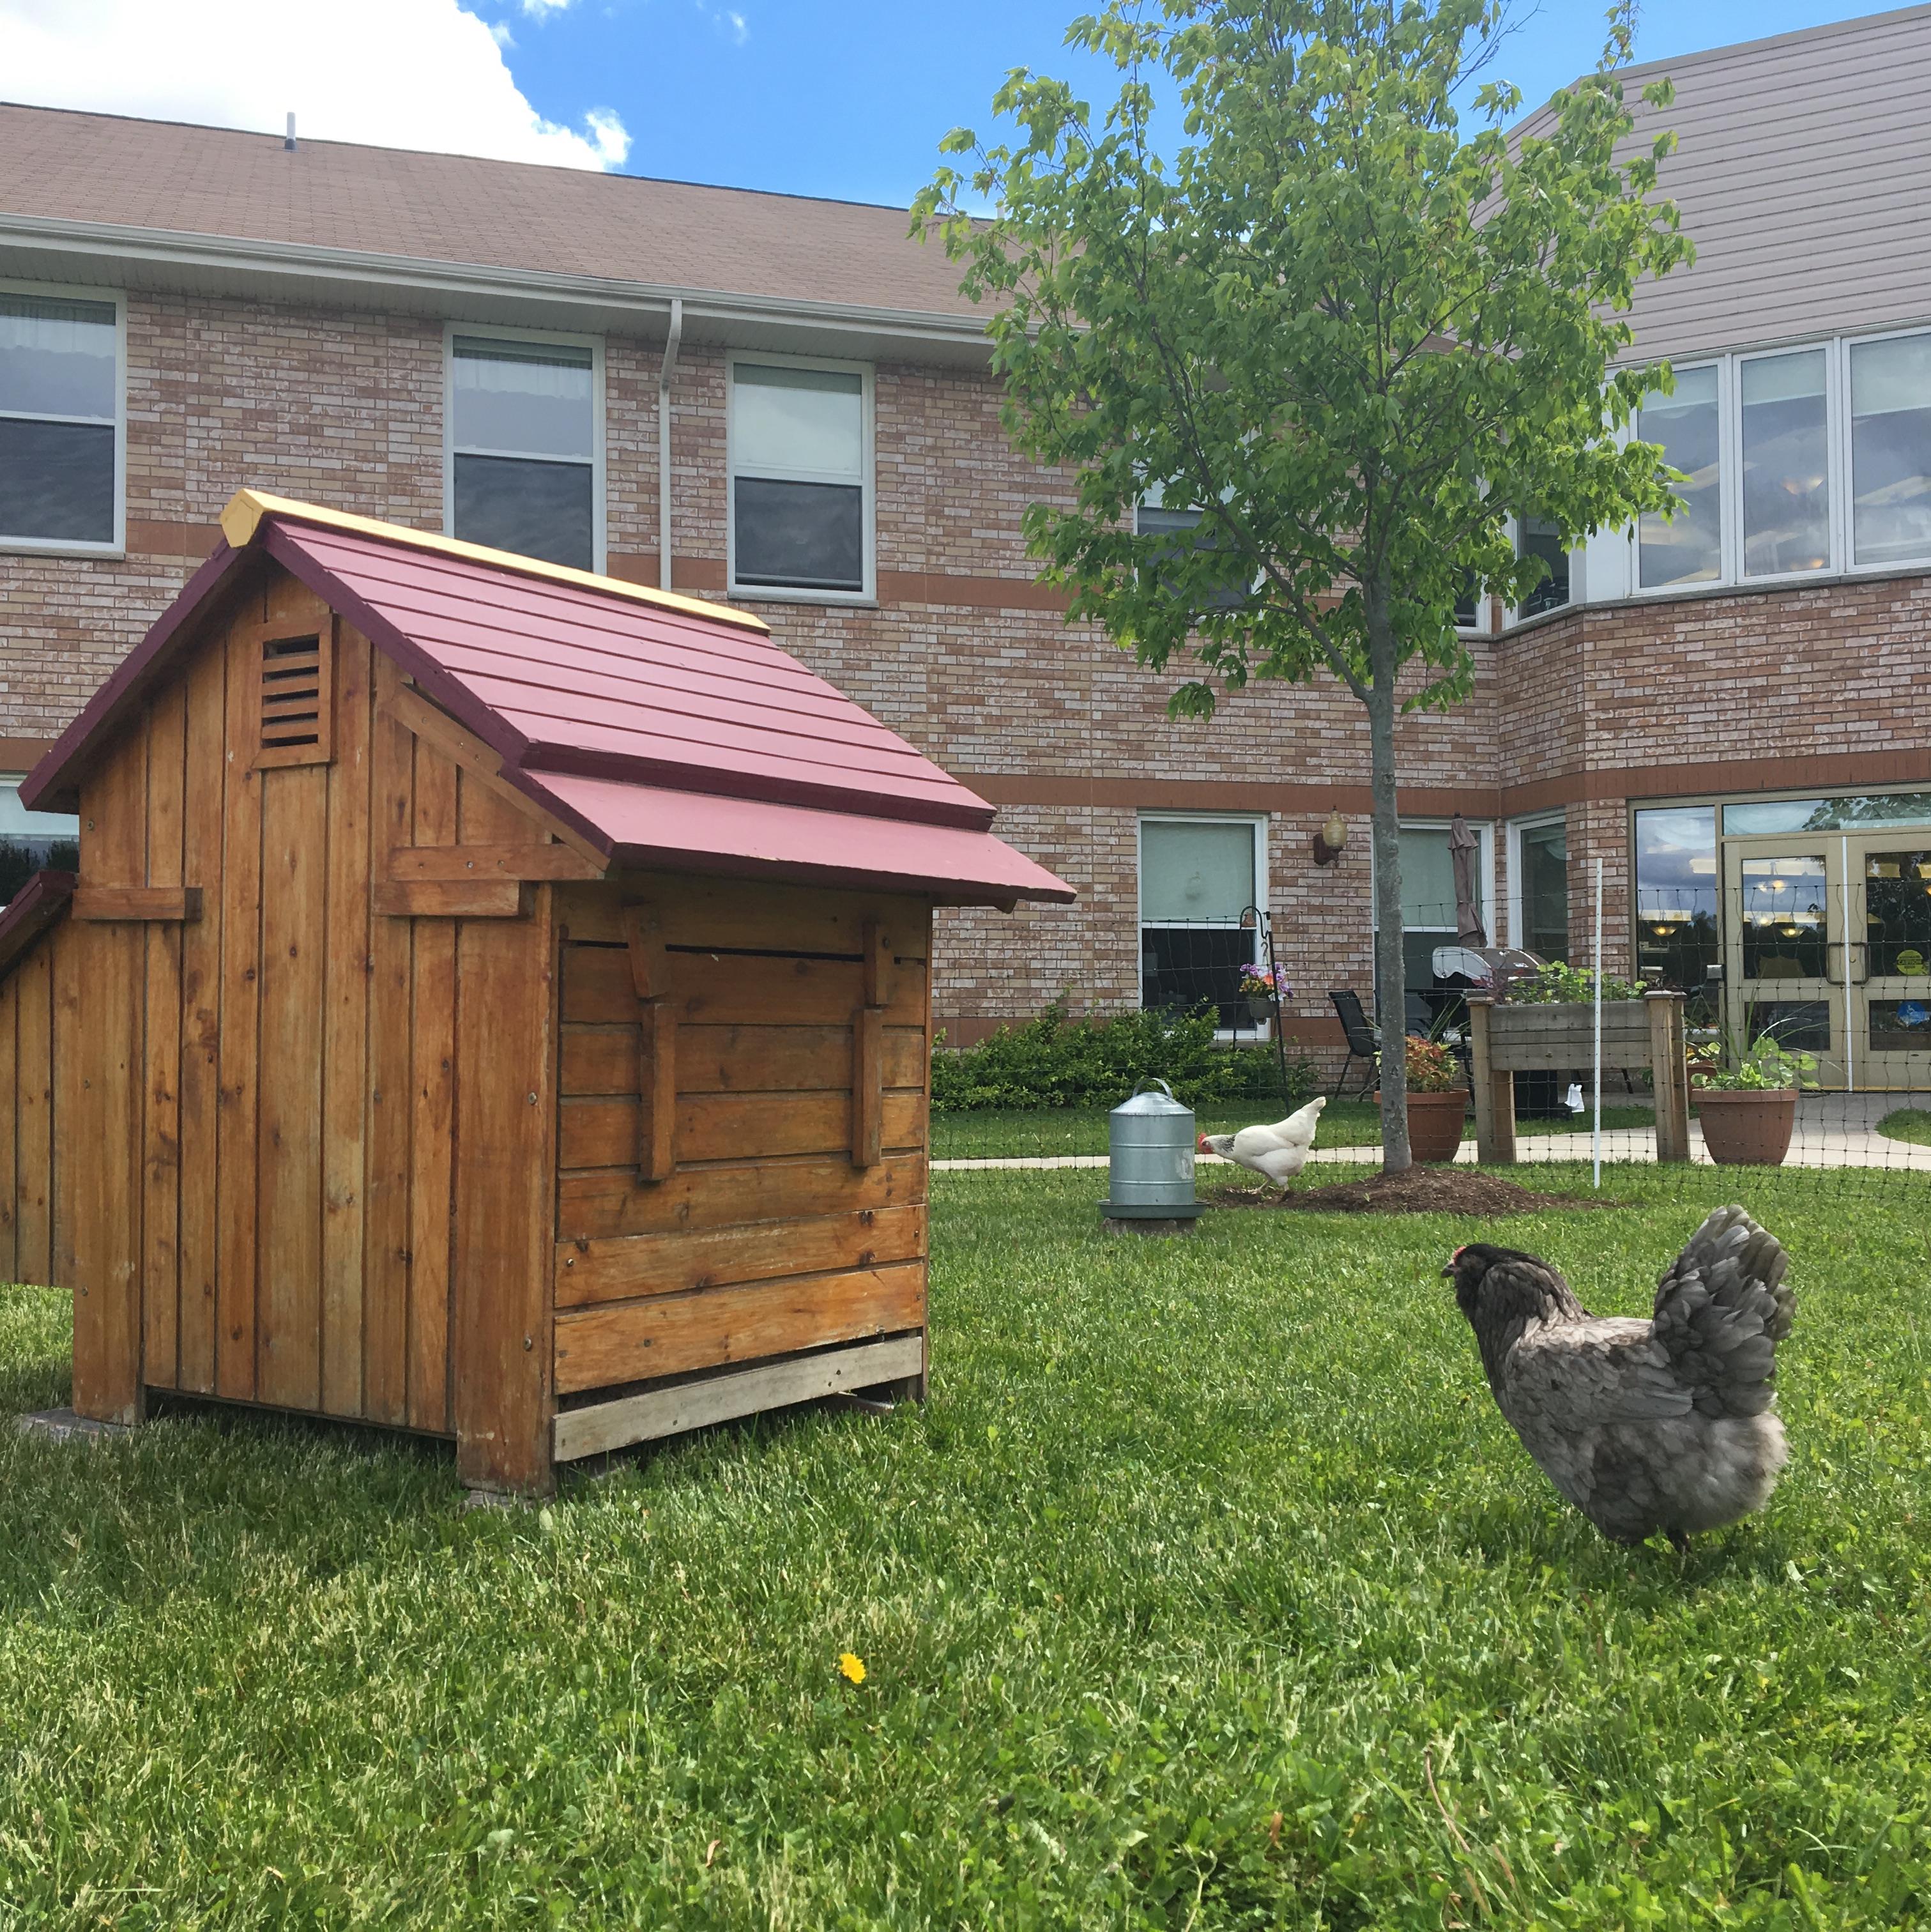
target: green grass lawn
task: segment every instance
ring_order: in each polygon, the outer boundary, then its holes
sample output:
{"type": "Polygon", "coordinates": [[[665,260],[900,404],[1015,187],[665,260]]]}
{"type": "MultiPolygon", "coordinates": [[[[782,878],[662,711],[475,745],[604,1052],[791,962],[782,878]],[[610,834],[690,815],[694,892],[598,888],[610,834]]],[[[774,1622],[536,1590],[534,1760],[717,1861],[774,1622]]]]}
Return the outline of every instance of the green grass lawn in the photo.
{"type": "Polygon", "coordinates": [[[1931,1144],[1931,1112],[1910,1108],[1896,1108],[1883,1117],[1878,1124],[1878,1132],[1894,1139],[1919,1144],[1931,1144]]]}
{"type": "MultiPolygon", "coordinates": [[[[1438,1268],[1465,1222],[1223,1211],[1185,1242],[1101,1234],[1090,1172],[943,1175],[935,1191],[934,1399],[881,1420],[820,1410],[687,1440],[532,1510],[465,1514],[448,1451],[253,1416],[172,1420],[102,1450],[0,1437],[0,1927],[820,1928],[1898,1927],[1931,1920],[1931,1448],[1925,1192],[1843,1202],[1806,1174],[1613,1172],[1624,1211],[1519,1218],[1500,1236],[1569,1265],[1595,1307],[1633,1312],[1701,1213],[1735,1187],[1789,1244],[1801,1300],[1783,1377],[1794,1464],[1767,1514],[1677,1557],[1611,1547],[1555,1498],[1498,1418],[1438,1268]]],[[[0,1406],[56,1403],[67,1391],[68,1322],[60,1297],[0,1288],[0,1406]]]]}
{"type": "MultiPolygon", "coordinates": [[[[1106,1154],[1109,1143],[1107,1111],[1066,1108],[936,1112],[932,1118],[932,1152],[937,1159],[991,1158],[1106,1154]]],[[[1381,1136],[1378,1110],[1371,1101],[1330,1102],[1321,1118],[1316,1147],[1378,1146],[1381,1136]]],[[[1199,1132],[1225,1133],[1247,1125],[1279,1120],[1288,1109],[1279,1100],[1209,1105],[1198,1112],[1199,1132]]],[[[1654,1110],[1648,1103],[1612,1105],[1605,1096],[1604,1128],[1648,1126],[1654,1122],[1654,1110]]],[[[1519,1124],[1522,1135],[1590,1131],[1591,1120],[1587,1114],[1546,1120],[1524,1118],[1519,1124]]],[[[1467,1133],[1474,1134],[1471,1114],[1467,1133]]]]}

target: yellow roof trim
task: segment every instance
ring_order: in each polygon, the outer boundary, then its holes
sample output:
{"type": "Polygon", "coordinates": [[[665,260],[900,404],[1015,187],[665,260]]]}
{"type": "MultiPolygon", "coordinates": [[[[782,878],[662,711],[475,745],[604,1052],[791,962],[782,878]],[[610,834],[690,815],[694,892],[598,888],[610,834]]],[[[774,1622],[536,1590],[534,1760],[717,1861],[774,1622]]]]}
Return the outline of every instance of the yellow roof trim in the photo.
{"type": "Polygon", "coordinates": [[[355,533],[532,577],[607,593],[769,634],[769,626],[750,613],[723,604],[464,542],[246,488],[236,492],[220,513],[220,526],[227,543],[237,550],[250,543],[263,518],[274,517],[355,533]]]}

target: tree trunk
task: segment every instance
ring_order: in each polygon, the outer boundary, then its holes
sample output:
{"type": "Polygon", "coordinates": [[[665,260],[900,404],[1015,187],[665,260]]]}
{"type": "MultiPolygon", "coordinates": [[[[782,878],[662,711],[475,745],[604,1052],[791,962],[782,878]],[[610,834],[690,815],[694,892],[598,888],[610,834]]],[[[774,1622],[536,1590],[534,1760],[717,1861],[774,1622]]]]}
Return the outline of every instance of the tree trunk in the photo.
{"type": "Polygon", "coordinates": [[[1394,738],[1399,665],[1386,584],[1365,586],[1365,617],[1372,684],[1367,700],[1370,734],[1376,932],[1375,949],[1377,1011],[1381,1046],[1381,1108],[1384,1172],[1405,1172],[1411,1164],[1406,1111],[1405,1042],[1405,976],[1394,738]]]}

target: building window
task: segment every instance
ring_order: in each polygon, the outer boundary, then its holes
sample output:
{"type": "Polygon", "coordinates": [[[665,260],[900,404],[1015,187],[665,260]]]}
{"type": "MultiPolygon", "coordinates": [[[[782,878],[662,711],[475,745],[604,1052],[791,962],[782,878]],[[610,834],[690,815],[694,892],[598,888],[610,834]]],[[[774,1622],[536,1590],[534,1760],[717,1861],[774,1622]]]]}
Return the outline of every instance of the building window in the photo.
{"type": "Polygon", "coordinates": [[[1819,348],[1786,354],[1749,358],[1740,364],[1743,573],[1747,577],[1792,574],[1825,569],[1829,565],[1831,548],[1825,351],[1819,348]]]}
{"type": "Polygon", "coordinates": [[[1264,963],[1265,941],[1255,926],[1241,924],[1265,904],[1265,819],[1254,818],[1147,817],[1139,820],[1140,926],[1143,1006],[1192,1011],[1205,1004],[1216,1009],[1217,1028],[1227,1031],[1251,1025],[1239,990],[1242,967],[1264,963]]]}
{"type": "Polygon", "coordinates": [[[1511,943],[1547,960],[1566,960],[1568,956],[1568,883],[1565,820],[1559,817],[1519,824],[1511,828],[1511,943]]]}
{"type": "Polygon", "coordinates": [[[1461,588],[1453,610],[1453,621],[1456,631],[1480,634],[1489,630],[1490,601],[1471,572],[1462,572],[1461,588]]]}
{"type": "Polygon", "coordinates": [[[1519,558],[1532,556],[1542,560],[1545,573],[1514,614],[1519,622],[1567,606],[1571,598],[1570,554],[1555,521],[1540,516],[1525,516],[1517,522],[1516,551],[1519,558]]]}
{"type": "Polygon", "coordinates": [[[733,358],[730,376],[730,580],[734,590],[798,591],[829,596],[868,596],[872,591],[871,384],[870,372],[850,365],[809,366],[780,362],[733,358]]]}
{"type": "Polygon", "coordinates": [[[1664,461],[1686,479],[1675,486],[1679,506],[1673,520],[1653,512],[1641,519],[1638,538],[1639,584],[1645,589],[1716,583],[1723,577],[1720,496],[1719,369],[1713,364],[1677,372],[1673,394],[1653,392],[1639,412],[1638,440],[1661,446],[1664,461]]]}
{"type": "Polygon", "coordinates": [[[121,325],[117,302],[0,290],[0,542],[20,547],[116,550],[120,546],[122,459],[121,325]]]}
{"type": "Polygon", "coordinates": [[[29,812],[20,803],[19,777],[0,778],[0,905],[10,902],[33,874],[43,868],[77,872],[79,861],[78,818],[67,815],[29,812]]]}
{"type": "Polygon", "coordinates": [[[1636,968],[1639,976],[1653,986],[1681,989],[1699,997],[1706,991],[1709,971],[1719,961],[1718,878],[1716,808],[1705,805],[1639,809],[1633,814],[1636,924],[1636,968]]]}
{"type": "Polygon", "coordinates": [[[1931,556],[1931,335],[1919,334],[1853,343],[1850,346],[1853,550],[1858,564],[1881,564],[1931,556]]]}
{"type": "Polygon", "coordinates": [[[1135,506],[1135,534],[1158,540],[1155,573],[1167,562],[1203,554],[1226,554],[1226,562],[1216,562],[1204,580],[1196,579],[1192,588],[1193,608],[1200,613],[1240,608],[1249,601],[1255,577],[1233,557],[1225,533],[1216,526],[1204,526],[1203,512],[1192,506],[1166,506],[1161,485],[1153,484],[1135,506]]]}
{"type": "Polygon", "coordinates": [[[448,532],[467,542],[589,571],[601,568],[601,372],[597,350],[589,344],[457,335],[449,338],[448,532]]]}
{"type": "MultiPolygon", "coordinates": [[[[1399,831],[1405,980],[1410,992],[1433,986],[1435,949],[1456,944],[1459,929],[1453,860],[1449,844],[1450,828],[1447,824],[1403,824],[1399,831]]],[[[1492,828],[1486,824],[1470,825],[1477,838],[1477,904],[1485,934],[1492,938],[1492,828]]],[[[1426,1022],[1427,1010],[1411,1009],[1411,1017],[1426,1022]]]]}

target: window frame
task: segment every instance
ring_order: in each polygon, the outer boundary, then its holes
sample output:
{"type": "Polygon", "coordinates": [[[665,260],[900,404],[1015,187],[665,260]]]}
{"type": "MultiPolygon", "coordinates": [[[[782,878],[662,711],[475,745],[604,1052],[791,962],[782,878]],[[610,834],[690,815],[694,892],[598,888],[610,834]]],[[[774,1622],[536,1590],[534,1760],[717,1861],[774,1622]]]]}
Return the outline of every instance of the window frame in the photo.
{"type": "MultiPolygon", "coordinates": [[[[1741,422],[1732,368],[1735,356],[1723,354],[1699,357],[1670,365],[1675,376],[1711,368],[1716,371],[1718,461],[1721,466],[1717,498],[1720,523],[1717,577],[1714,580],[1651,586],[1641,580],[1640,518],[1632,524],[1628,533],[1628,578],[1632,598],[1643,599],[1706,595],[1719,590],[1739,587],[1732,552],[1738,548],[1738,514],[1733,513],[1731,499],[1733,490],[1741,506],[1741,422]]],[[[1644,441],[1639,407],[1626,434],[1627,441],[1644,441]]],[[[1776,579],[1756,579],[1752,584],[1781,581],[1776,579]]]]}
{"type": "MultiPolygon", "coordinates": [[[[748,350],[731,350],[726,355],[725,441],[727,596],[736,600],[851,607],[875,606],[877,602],[875,369],[867,362],[748,350]],[[739,584],[736,578],[736,493],[738,477],[734,400],[739,365],[784,368],[859,376],[861,383],[861,538],[863,553],[861,588],[852,590],[739,584]]],[[[823,478],[773,476],[768,481],[813,481],[823,478]]]]}
{"type": "MultiPolygon", "coordinates": [[[[1496,931],[1495,852],[1495,824],[1492,819],[1468,819],[1464,814],[1465,821],[1477,836],[1483,924],[1492,939],[1496,931]]],[[[1399,831],[1438,831],[1446,833],[1452,829],[1453,817],[1414,818],[1402,816],[1397,824],[1399,831]]],[[[1378,896],[1375,888],[1375,866],[1372,838],[1369,847],[1370,934],[1378,934],[1378,896]]],[[[1411,927],[1404,918],[1404,935],[1411,932],[1453,932],[1455,927],[1411,927]]]]}
{"type": "MultiPolygon", "coordinates": [[[[1850,366],[1855,350],[1867,344],[1909,338],[1931,338],[1931,324],[1922,323],[1805,338],[1694,358],[1672,365],[1680,375],[1708,367],[1718,370],[1718,447],[1724,472],[1719,484],[1719,575],[1713,582],[1647,586],[1640,581],[1640,542],[1636,526],[1627,532],[1628,602],[1798,587],[1844,579],[1900,574],[1931,568],[1931,542],[1917,557],[1858,562],[1855,553],[1855,482],[1850,366]],[[1828,468],[1830,558],[1824,567],[1814,570],[1745,574],[1744,566],[1742,368],[1746,363],[1819,350],[1825,355],[1825,446],[1828,468]]],[[[1639,413],[1624,439],[1642,440],[1639,413]]],[[[1586,592],[1571,604],[1589,602],[1586,592]]]]}
{"type": "MultiPolygon", "coordinates": [[[[1148,920],[1144,914],[1144,826],[1149,823],[1180,823],[1193,824],[1240,824],[1255,828],[1253,897],[1250,902],[1260,912],[1267,912],[1268,813],[1228,811],[1189,811],[1183,809],[1145,808],[1135,813],[1135,886],[1136,931],[1150,926],[1183,929],[1201,922],[1148,920]]],[[[1239,929],[1238,916],[1228,923],[1231,929],[1239,929]]]]}
{"type": "MultiPolygon", "coordinates": [[[[115,374],[113,535],[105,541],[60,538],[31,538],[0,533],[0,554],[117,559],[126,554],[127,374],[126,296],[119,290],[0,277],[0,295],[23,296],[111,304],[115,310],[115,374]]],[[[34,416],[17,412],[13,419],[40,422],[93,422],[97,420],[34,416]]]]}
{"type": "Polygon", "coordinates": [[[1567,808],[1558,808],[1508,820],[1505,824],[1505,850],[1507,883],[1507,946],[1519,950],[1525,949],[1522,844],[1524,834],[1555,825],[1567,826],[1567,808]]]}
{"type": "MultiPolygon", "coordinates": [[[[592,436],[592,571],[601,575],[607,570],[607,426],[604,340],[601,336],[451,321],[445,322],[443,341],[442,524],[444,534],[464,542],[455,526],[454,476],[457,454],[491,453],[457,450],[455,434],[454,343],[457,338],[589,350],[591,355],[592,436]]],[[[531,456],[517,459],[558,463],[559,466],[577,466],[554,458],[531,456]]]]}
{"type": "MultiPolygon", "coordinates": [[[[1145,974],[1141,962],[1144,933],[1149,929],[1187,930],[1203,922],[1147,919],[1144,914],[1144,827],[1148,822],[1246,825],[1254,829],[1253,851],[1255,872],[1252,903],[1262,921],[1271,918],[1267,898],[1270,814],[1265,812],[1196,811],[1154,808],[1139,810],[1135,812],[1135,921],[1134,930],[1137,1010],[1144,1010],[1145,974]]],[[[1216,1028],[1214,1036],[1216,1042],[1236,1042],[1246,1036],[1238,1030],[1216,1028]]],[[[1271,1022],[1261,1022],[1253,1035],[1263,1043],[1272,1040],[1271,1022]]],[[[1245,930],[1237,916],[1222,926],[1219,922],[1204,922],[1230,932],[1245,930]]],[[[1255,934],[1257,949],[1267,943],[1258,929],[1255,934]]]]}
{"type": "Polygon", "coordinates": [[[1727,392],[1720,388],[1720,410],[1728,405],[1732,420],[1723,428],[1722,444],[1726,473],[1719,487],[1723,501],[1724,583],[1738,588],[1799,584],[1828,579],[1849,555],[1842,523],[1849,479],[1848,351],[1844,338],[1834,338],[1738,352],[1727,358],[1732,367],[1727,392]],[[1744,519],[1744,365],[1813,351],[1824,350],[1825,442],[1830,508],[1827,525],[1828,554],[1822,567],[1813,570],[1750,574],[1745,570],[1746,532],[1744,519]],[[1843,460],[1839,460],[1837,428],[1841,422],[1844,438],[1843,460]],[[1844,388],[1840,410],[1840,383],[1844,388]]]}
{"type": "MultiPolygon", "coordinates": [[[[1525,626],[1553,621],[1571,613],[1587,600],[1582,594],[1584,550],[1581,545],[1571,545],[1567,551],[1569,593],[1562,604],[1542,611],[1527,612],[1519,604],[1501,604],[1501,633],[1507,633],[1525,626]]],[[[1507,520],[1511,548],[1519,562],[1522,554],[1523,530],[1521,517],[1512,514],[1507,520]]],[[[1475,634],[1465,630],[1462,634],[1475,634]]]]}

